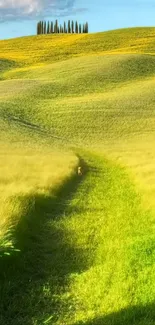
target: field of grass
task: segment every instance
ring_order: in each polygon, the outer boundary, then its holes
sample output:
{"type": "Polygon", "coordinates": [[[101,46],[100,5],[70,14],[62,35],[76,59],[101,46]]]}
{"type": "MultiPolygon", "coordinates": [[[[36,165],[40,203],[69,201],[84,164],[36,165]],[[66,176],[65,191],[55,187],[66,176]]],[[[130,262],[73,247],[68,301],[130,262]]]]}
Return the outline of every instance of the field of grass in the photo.
{"type": "Polygon", "coordinates": [[[124,29],[120,29],[112,31],[102,32],[90,34],[73,34],[45,35],[26,37],[21,37],[16,39],[4,40],[0,40],[0,54],[3,70],[8,70],[8,68],[18,66],[41,65],[74,57],[100,54],[125,53],[139,53],[154,54],[155,27],[135,27],[137,28],[124,29]]]}
{"type": "Polygon", "coordinates": [[[93,34],[69,35],[49,35],[29,37],[0,41],[0,60],[1,64],[0,85],[0,212],[0,297],[0,324],[9,325],[94,325],[155,325],[155,203],[154,199],[155,189],[155,152],[154,148],[155,130],[154,88],[155,84],[155,27],[125,29],[93,34]],[[76,173],[79,163],[83,166],[84,174],[80,179],[76,173]]]}

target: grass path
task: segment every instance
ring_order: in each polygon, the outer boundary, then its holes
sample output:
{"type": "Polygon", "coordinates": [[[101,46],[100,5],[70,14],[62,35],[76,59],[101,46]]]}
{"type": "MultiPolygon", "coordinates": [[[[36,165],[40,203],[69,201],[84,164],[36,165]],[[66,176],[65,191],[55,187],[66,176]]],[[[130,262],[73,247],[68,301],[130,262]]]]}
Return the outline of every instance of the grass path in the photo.
{"type": "Polygon", "coordinates": [[[0,284],[1,290],[0,294],[3,298],[0,303],[0,324],[11,325],[32,325],[55,324],[60,325],[83,324],[88,325],[93,324],[118,325],[150,325],[155,324],[155,309],[153,305],[155,290],[153,259],[154,239],[153,228],[151,228],[151,215],[142,209],[140,197],[136,195],[134,186],[130,182],[124,170],[97,155],[81,152],[80,154],[84,160],[84,177],[80,178],[74,174],[58,189],[47,196],[39,195],[27,198],[28,202],[33,199],[35,203],[35,208],[23,211],[23,217],[13,233],[16,240],[16,246],[21,252],[0,259],[0,284]]]}
{"type": "Polygon", "coordinates": [[[77,252],[69,245],[67,232],[59,226],[59,221],[63,216],[64,210],[68,200],[70,200],[76,189],[79,180],[74,173],[70,179],[66,179],[61,188],[56,189],[55,194],[53,191],[47,195],[41,195],[21,197],[21,202],[23,199],[23,210],[21,213],[22,217],[17,225],[11,232],[17,248],[20,252],[12,252],[11,256],[2,256],[0,260],[0,296],[4,298],[0,302],[0,324],[17,324],[42,324],[48,314],[54,314],[54,321],[58,316],[61,306],[61,296],[67,284],[67,278],[68,274],[79,267],[73,261],[77,252]]]}

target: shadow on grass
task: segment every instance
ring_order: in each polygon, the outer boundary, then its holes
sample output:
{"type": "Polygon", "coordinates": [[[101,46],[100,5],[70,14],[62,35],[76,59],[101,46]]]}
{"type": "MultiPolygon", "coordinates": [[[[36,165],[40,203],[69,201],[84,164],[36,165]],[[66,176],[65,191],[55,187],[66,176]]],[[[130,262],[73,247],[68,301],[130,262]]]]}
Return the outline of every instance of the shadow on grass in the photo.
{"type": "MultiPolygon", "coordinates": [[[[85,251],[77,248],[70,244],[70,238],[72,235],[64,228],[60,222],[65,216],[66,205],[68,201],[72,200],[80,183],[86,176],[86,171],[82,178],[75,173],[63,183],[63,185],[47,196],[41,195],[22,197],[19,198],[22,203],[23,199],[23,207],[18,224],[10,230],[11,236],[15,241],[15,245],[19,252],[10,251],[10,256],[6,255],[1,256],[0,261],[0,325],[19,325],[44,324],[45,320],[51,317],[50,324],[54,324],[58,317],[64,310],[69,308],[67,299],[61,299],[62,294],[66,292],[68,283],[68,276],[73,272],[81,272],[88,267],[85,257],[85,251]]],[[[84,166],[84,162],[80,161],[80,165],[84,166]]]]}
{"type": "Polygon", "coordinates": [[[21,64],[16,62],[16,61],[5,59],[1,58],[0,60],[0,80],[4,80],[3,76],[1,74],[2,73],[6,71],[8,71],[14,68],[22,66],[21,65],[21,64]]]}
{"type": "Polygon", "coordinates": [[[112,313],[106,316],[98,317],[100,318],[95,318],[89,321],[83,322],[82,321],[75,324],[73,325],[154,325],[155,323],[155,303],[154,303],[143,306],[134,306],[127,308],[123,309],[120,311],[112,313]]]}

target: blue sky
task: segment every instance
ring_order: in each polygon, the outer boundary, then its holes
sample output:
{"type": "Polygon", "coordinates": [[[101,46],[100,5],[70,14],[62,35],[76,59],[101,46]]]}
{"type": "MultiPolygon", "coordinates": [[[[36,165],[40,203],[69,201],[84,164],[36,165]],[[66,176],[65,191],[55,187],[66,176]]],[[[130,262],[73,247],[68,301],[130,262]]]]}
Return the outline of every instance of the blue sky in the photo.
{"type": "Polygon", "coordinates": [[[29,35],[36,35],[36,25],[38,20],[46,20],[55,21],[57,18],[60,25],[65,21],[72,20],[84,23],[88,20],[89,26],[89,32],[91,33],[104,31],[121,28],[147,26],[155,26],[155,0],[94,0],[48,0],[0,0],[0,39],[5,39],[29,35]]]}

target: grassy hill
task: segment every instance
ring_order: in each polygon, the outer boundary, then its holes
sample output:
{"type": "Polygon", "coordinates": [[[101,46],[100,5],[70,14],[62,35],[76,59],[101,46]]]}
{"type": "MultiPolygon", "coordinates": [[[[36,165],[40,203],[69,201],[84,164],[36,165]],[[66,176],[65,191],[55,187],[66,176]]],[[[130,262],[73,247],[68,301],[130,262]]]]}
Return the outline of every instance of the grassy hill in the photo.
{"type": "Polygon", "coordinates": [[[0,284],[2,300],[0,304],[0,324],[19,325],[40,325],[44,324],[87,325],[95,324],[116,325],[151,325],[155,324],[154,301],[155,292],[154,247],[155,206],[154,201],[155,185],[155,150],[153,145],[155,138],[155,112],[154,105],[155,67],[154,46],[155,27],[123,29],[101,33],[75,35],[47,35],[27,37],[0,41],[0,60],[1,64],[0,77],[0,172],[1,207],[0,214],[1,235],[0,284]],[[83,165],[84,173],[82,178],[77,177],[76,172],[78,164],[83,165]]]}
{"type": "Polygon", "coordinates": [[[67,34],[44,35],[27,37],[22,37],[14,39],[0,41],[0,55],[2,62],[3,69],[7,70],[8,66],[16,64],[23,65],[23,66],[50,63],[78,56],[84,56],[97,54],[130,53],[144,53],[153,55],[154,53],[155,27],[135,27],[137,28],[121,29],[111,31],[88,34],[73,34],[69,35],[67,34]]]}

